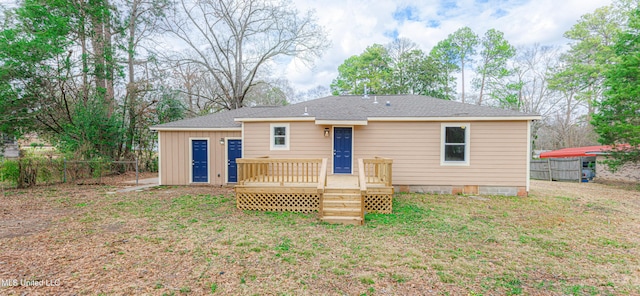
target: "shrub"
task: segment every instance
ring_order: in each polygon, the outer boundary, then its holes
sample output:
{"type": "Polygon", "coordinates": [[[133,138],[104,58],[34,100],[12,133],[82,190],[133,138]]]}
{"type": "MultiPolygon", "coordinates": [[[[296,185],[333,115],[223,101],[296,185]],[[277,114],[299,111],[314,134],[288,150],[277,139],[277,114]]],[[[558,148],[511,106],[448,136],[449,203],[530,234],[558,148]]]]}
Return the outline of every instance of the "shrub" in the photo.
{"type": "Polygon", "coordinates": [[[19,167],[18,160],[5,160],[0,163],[0,181],[5,182],[10,182],[13,186],[17,186],[19,177],[20,175],[20,171],[19,167]]]}

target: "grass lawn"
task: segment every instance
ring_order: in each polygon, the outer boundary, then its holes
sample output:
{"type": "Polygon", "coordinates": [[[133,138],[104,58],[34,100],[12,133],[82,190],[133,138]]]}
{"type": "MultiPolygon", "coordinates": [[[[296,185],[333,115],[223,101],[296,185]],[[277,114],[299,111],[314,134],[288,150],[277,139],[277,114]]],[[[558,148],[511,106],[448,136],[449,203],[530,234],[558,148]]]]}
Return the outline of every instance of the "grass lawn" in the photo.
{"type": "Polygon", "coordinates": [[[110,295],[115,294],[182,295],[227,294],[242,295],[391,295],[599,295],[640,294],[640,191],[595,184],[532,182],[532,192],[528,198],[403,194],[395,195],[393,215],[367,214],[365,226],[344,226],[319,223],[315,214],[251,212],[237,210],[231,190],[208,187],[161,187],[141,192],[110,194],[111,186],[47,186],[24,190],[11,189],[0,192],[0,287],[1,295],[44,294],[110,295]]]}

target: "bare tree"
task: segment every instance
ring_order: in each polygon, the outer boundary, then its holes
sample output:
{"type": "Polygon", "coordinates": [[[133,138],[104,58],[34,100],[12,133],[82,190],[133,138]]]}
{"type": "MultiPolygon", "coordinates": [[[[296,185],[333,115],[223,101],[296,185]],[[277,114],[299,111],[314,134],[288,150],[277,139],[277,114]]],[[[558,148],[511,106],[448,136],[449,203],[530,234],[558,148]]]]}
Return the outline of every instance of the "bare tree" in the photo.
{"type": "Polygon", "coordinates": [[[314,87],[306,90],[300,91],[297,92],[295,96],[290,102],[290,103],[294,103],[306,101],[310,100],[324,97],[332,95],[331,94],[331,92],[329,88],[323,85],[318,85],[314,87]]]}
{"type": "Polygon", "coordinates": [[[202,65],[193,63],[184,63],[178,61],[169,65],[165,65],[171,73],[171,88],[176,90],[180,95],[181,99],[188,108],[188,117],[196,116],[213,112],[217,112],[225,108],[219,104],[218,100],[221,92],[220,88],[213,77],[209,73],[202,65]]]}
{"type": "MultiPolygon", "coordinates": [[[[412,73],[410,67],[416,62],[416,58],[410,54],[412,52],[419,49],[418,45],[414,42],[407,38],[398,38],[386,45],[387,52],[390,58],[390,66],[393,70],[392,83],[393,92],[398,93],[407,93],[411,83],[409,77],[412,73]]],[[[422,58],[423,53],[420,51],[415,55],[419,55],[422,58]]]]}
{"type": "Polygon", "coordinates": [[[419,46],[411,40],[407,38],[398,38],[389,43],[385,46],[389,55],[391,59],[391,67],[399,67],[403,60],[407,54],[414,50],[418,50],[419,46]]]}
{"type": "Polygon", "coordinates": [[[509,83],[520,86],[515,88],[517,101],[517,110],[525,112],[536,113],[544,117],[550,116],[559,103],[559,94],[555,91],[549,88],[549,80],[552,73],[548,72],[557,66],[560,53],[558,47],[541,46],[537,43],[529,47],[522,47],[518,49],[518,53],[512,62],[513,74],[509,83]]]}
{"type": "Polygon", "coordinates": [[[251,106],[283,106],[294,100],[295,94],[293,87],[291,87],[288,80],[283,78],[265,81],[257,81],[255,87],[252,88],[245,98],[246,105],[251,106]]]}
{"type": "Polygon", "coordinates": [[[566,121],[561,111],[552,116],[546,118],[539,130],[536,142],[536,149],[554,150],[569,147],[575,147],[597,145],[597,137],[592,127],[587,120],[588,116],[584,115],[578,117],[573,121],[566,121]]]}
{"type": "Polygon", "coordinates": [[[166,20],[166,30],[183,43],[192,54],[175,59],[181,64],[195,64],[201,66],[213,81],[219,91],[211,95],[210,100],[215,102],[220,108],[235,109],[243,106],[245,98],[260,76],[267,74],[268,66],[282,58],[295,58],[310,66],[314,59],[320,56],[329,45],[324,30],[318,25],[312,12],[301,14],[292,8],[292,3],[263,0],[201,0],[193,2],[189,0],[179,0],[174,15],[166,20]]]}
{"type": "Polygon", "coordinates": [[[147,103],[141,102],[141,98],[151,89],[151,84],[147,76],[147,57],[140,57],[148,52],[144,49],[144,44],[158,29],[157,25],[169,3],[165,0],[123,0],[119,6],[123,9],[124,19],[124,34],[126,38],[126,43],[122,45],[126,50],[126,62],[127,74],[126,93],[123,100],[124,109],[122,113],[123,126],[127,126],[126,133],[126,140],[124,154],[126,157],[131,152],[135,144],[134,140],[140,129],[147,131],[140,123],[140,117],[144,112],[146,108],[155,103],[154,101],[147,103]],[[135,75],[142,70],[143,76],[135,75]]]}

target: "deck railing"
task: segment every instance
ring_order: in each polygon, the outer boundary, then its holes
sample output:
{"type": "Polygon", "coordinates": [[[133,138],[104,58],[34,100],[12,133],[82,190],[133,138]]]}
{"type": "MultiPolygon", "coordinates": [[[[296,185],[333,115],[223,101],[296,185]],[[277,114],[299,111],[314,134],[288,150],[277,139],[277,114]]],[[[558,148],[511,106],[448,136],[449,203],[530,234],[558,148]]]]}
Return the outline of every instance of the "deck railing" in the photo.
{"type": "Polygon", "coordinates": [[[238,167],[238,185],[244,185],[248,182],[257,183],[269,183],[278,184],[282,186],[286,183],[314,183],[318,184],[318,190],[321,184],[323,189],[326,184],[326,169],[327,159],[313,159],[291,158],[287,159],[279,158],[241,158],[236,160],[238,167]]]}
{"type": "Polygon", "coordinates": [[[362,162],[359,169],[361,172],[361,183],[363,180],[367,184],[374,184],[388,186],[388,187],[392,186],[392,159],[379,157],[376,157],[372,159],[358,159],[362,162]]]}

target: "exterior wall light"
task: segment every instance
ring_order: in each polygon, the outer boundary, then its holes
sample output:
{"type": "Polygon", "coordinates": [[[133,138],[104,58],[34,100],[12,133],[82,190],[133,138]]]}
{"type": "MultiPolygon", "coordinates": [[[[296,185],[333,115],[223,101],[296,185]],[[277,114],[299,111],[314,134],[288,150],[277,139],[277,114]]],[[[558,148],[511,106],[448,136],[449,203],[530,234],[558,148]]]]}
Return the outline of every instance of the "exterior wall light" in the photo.
{"type": "Polygon", "coordinates": [[[220,138],[219,143],[221,144],[219,145],[224,145],[225,143],[225,139],[224,138],[220,138]]]}
{"type": "Polygon", "coordinates": [[[330,132],[328,131],[331,129],[327,128],[324,128],[324,137],[328,137],[330,132]]]}

